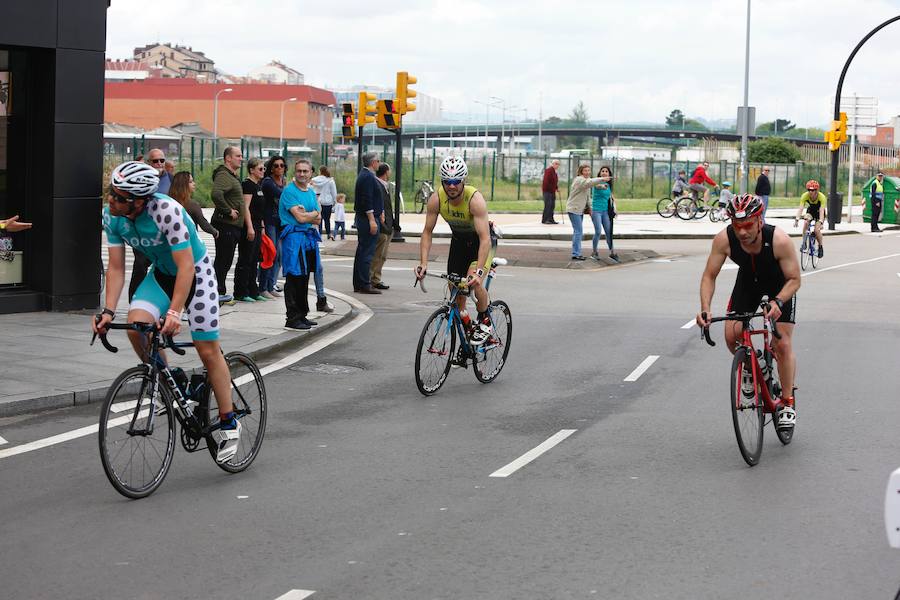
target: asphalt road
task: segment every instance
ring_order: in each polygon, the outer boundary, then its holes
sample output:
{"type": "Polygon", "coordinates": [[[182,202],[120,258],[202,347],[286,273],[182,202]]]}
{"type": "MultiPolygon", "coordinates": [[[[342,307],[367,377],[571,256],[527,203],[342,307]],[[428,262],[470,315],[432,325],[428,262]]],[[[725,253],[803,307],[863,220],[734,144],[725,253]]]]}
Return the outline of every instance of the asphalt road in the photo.
{"type": "MultiPolygon", "coordinates": [[[[455,369],[437,395],[423,399],[413,380],[414,349],[420,329],[440,294],[434,285],[426,296],[410,287],[409,271],[385,271],[390,292],[365,299],[376,314],[359,330],[291,367],[266,376],[271,416],[262,453],[250,470],[230,477],[214,466],[206,452],[189,455],[179,449],[163,487],[146,500],[128,501],[111,489],[100,466],[95,435],[0,460],[0,598],[370,598],[411,599],[502,598],[892,598],[900,584],[900,552],[888,548],[882,522],[887,475],[900,464],[896,360],[900,335],[895,306],[900,286],[900,236],[865,236],[830,238],[818,273],[804,277],[798,305],[798,423],[794,443],[783,448],[768,427],[761,464],[749,469],[737,452],[728,405],[730,354],[701,342],[696,329],[681,329],[697,311],[698,283],[709,241],[651,241],[649,245],[672,259],[592,272],[508,267],[494,283],[495,297],[506,299],[513,311],[513,343],[508,364],[494,384],[479,384],[470,370],[455,369]],[[504,479],[490,475],[564,429],[575,432],[504,479]],[[636,381],[623,381],[650,355],[659,356],[636,381]]],[[[96,423],[97,405],[0,420],[0,434],[12,446],[96,423]]],[[[715,307],[723,308],[735,271],[722,271],[715,307]]],[[[350,269],[334,264],[329,283],[350,282],[350,269]]]]}

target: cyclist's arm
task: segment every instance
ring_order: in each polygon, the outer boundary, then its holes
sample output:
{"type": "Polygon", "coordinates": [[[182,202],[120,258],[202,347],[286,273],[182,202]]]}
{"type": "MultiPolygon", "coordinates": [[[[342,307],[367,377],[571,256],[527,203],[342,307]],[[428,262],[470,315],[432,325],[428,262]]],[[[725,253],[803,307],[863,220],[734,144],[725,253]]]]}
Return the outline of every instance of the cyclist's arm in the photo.
{"type": "Polygon", "coordinates": [[[824,223],[827,218],[827,204],[824,200],[822,201],[821,202],[821,208],[819,218],[819,222],[824,223]]]}
{"type": "Polygon", "coordinates": [[[479,244],[477,268],[488,270],[489,265],[486,264],[491,247],[490,230],[487,207],[484,198],[480,192],[476,192],[470,200],[469,208],[474,220],[474,226],[479,238],[479,244]]]}
{"type": "Polygon", "coordinates": [[[802,214],[805,206],[809,199],[809,196],[807,192],[804,192],[800,198],[800,203],[797,214],[795,218],[798,220],[802,217],[802,214]]]}
{"type": "Polygon", "coordinates": [[[800,288],[801,282],[801,271],[796,250],[788,235],[783,231],[776,228],[773,239],[773,247],[774,255],[786,279],[785,283],[781,290],[776,295],[782,302],[786,302],[792,298],[800,288]]]}
{"type": "Polygon", "coordinates": [[[171,253],[173,261],[177,268],[176,280],[174,289],[170,304],[170,309],[180,313],[183,309],[188,295],[195,276],[194,259],[192,249],[188,247],[180,250],[175,250],[171,253]]]}
{"type": "MultiPolygon", "coordinates": [[[[711,318],[711,313],[710,308],[715,289],[715,283],[723,265],[729,254],[729,246],[727,234],[724,228],[715,237],[713,241],[711,250],[701,279],[700,292],[700,301],[701,313],[707,313],[707,318],[711,318]]],[[[700,315],[698,315],[698,324],[702,324],[700,315]]]]}
{"type": "Polygon", "coordinates": [[[440,201],[436,192],[429,197],[426,208],[426,218],[423,230],[420,239],[420,260],[419,264],[423,267],[427,267],[429,251],[431,247],[433,230],[436,224],[440,209],[440,201]]]}

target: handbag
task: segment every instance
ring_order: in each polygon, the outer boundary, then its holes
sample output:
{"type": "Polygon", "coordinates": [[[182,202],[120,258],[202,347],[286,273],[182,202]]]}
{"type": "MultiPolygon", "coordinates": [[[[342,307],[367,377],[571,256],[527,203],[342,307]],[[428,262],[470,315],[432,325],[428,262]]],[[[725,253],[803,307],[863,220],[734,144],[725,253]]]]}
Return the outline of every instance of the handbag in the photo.
{"type": "Polygon", "coordinates": [[[614,207],[614,205],[612,201],[611,200],[608,206],[608,214],[610,219],[612,219],[616,217],[617,213],[614,207]]]}

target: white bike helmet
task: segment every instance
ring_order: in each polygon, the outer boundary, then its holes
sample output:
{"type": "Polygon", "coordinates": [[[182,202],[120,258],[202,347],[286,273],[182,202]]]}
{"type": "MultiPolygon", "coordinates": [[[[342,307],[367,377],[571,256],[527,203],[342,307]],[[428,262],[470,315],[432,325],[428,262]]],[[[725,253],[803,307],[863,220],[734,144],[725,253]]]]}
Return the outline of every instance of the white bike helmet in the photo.
{"type": "Polygon", "coordinates": [[[465,161],[461,158],[457,156],[449,156],[443,160],[440,166],[440,177],[442,181],[450,179],[466,179],[468,175],[468,170],[465,161]]]}
{"type": "Polygon", "coordinates": [[[112,172],[110,182],[113,187],[137,197],[149,196],[157,191],[159,183],[158,171],[153,167],[145,163],[137,161],[128,161],[117,166],[112,172]]]}

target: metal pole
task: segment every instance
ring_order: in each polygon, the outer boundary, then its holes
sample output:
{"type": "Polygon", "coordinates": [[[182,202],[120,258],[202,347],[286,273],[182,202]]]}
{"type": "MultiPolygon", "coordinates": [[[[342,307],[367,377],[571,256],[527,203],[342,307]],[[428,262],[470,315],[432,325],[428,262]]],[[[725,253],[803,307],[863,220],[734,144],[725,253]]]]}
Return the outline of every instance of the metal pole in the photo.
{"type": "Polygon", "coordinates": [[[497,152],[495,151],[493,155],[492,162],[491,186],[491,201],[493,201],[495,180],[496,164],[497,152]]]}
{"type": "Polygon", "coordinates": [[[395,190],[393,223],[392,242],[406,242],[401,233],[400,220],[400,215],[401,211],[400,206],[401,200],[400,200],[402,185],[402,145],[401,128],[396,128],[395,133],[396,159],[395,168],[395,190]]]}
{"type": "Polygon", "coordinates": [[[538,131],[538,147],[539,151],[543,151],[542,140],[542,92],[540,92],[539,97],[539,108],[538,131]]]}
{"type": "Polygon", "coordinates": [[[744,99],[743,113],[744,111],[744,121],[741,139],[741,183],[740,190],[742,194],[747,193],[748,161],[749,119],[749,63],[750,41],[750,28],[751,0],[747,0],[746,42],[745,49],[744,99]]]}
{"type": "Polygon", "coordinates": [[[523,155],[519,154],[518,159],[517,185],[517,200],[521,200],[521,190],[522,168],[522,156],[523,155]]]}
{"type": "Polygon", "coordinates": [[[855,128],[851,131],[850,138],[849,169],[849,179],[847,199],[848,223],[852,223],[852,209],[854,178],[855,150],[856,143],[855,128]]]}
{"type": "Polygon", "coordinates": [[[357,174],[361,173],[362,167],[363,140],[363,128],[361,125],[358,129],[358,157],[357,174]]]}
{"type": "Polygon", "coordinates": [[[279,146],[280,148],[283,144],[283,140],[284,136],[283,137],[284,115],[284,110],[285,102],[281,102],[280,123],[279,146]]]}

